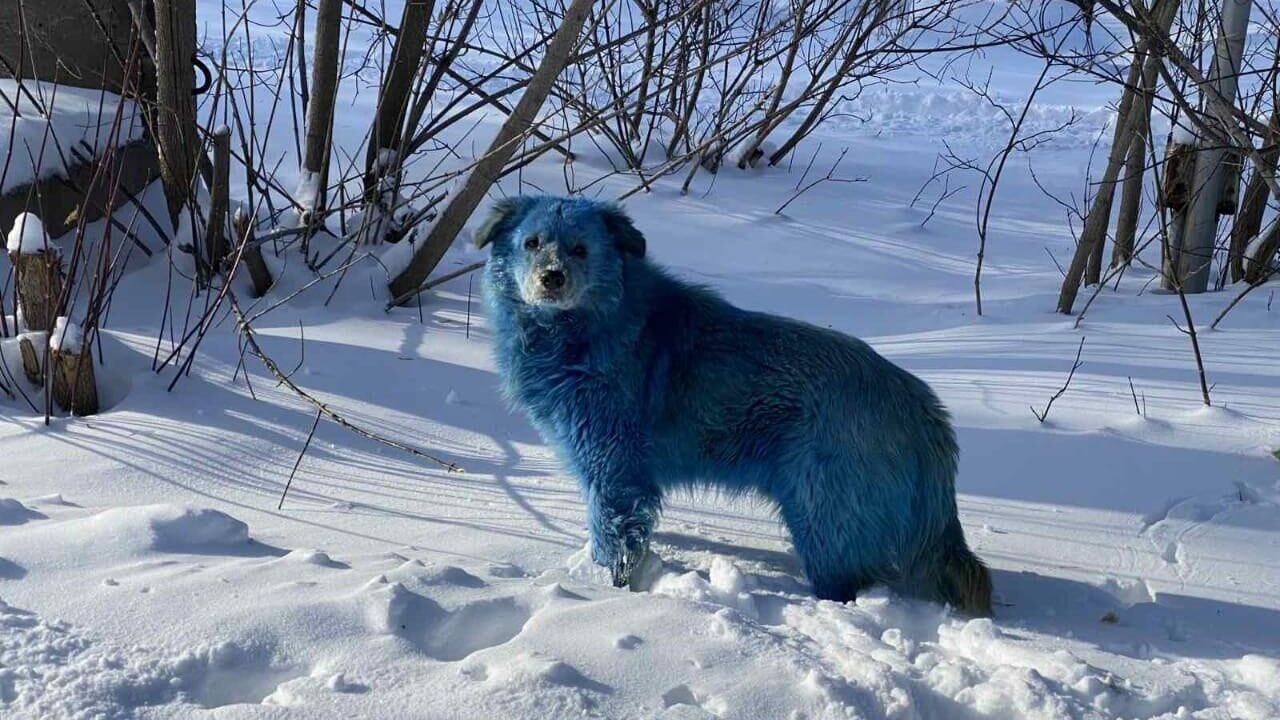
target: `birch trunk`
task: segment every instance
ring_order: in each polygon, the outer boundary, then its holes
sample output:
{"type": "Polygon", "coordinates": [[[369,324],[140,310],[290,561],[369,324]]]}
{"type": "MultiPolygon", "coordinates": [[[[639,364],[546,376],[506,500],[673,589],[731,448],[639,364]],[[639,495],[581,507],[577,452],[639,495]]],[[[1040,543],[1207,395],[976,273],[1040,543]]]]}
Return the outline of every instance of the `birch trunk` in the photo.
{"type": "MultiPolygon", "coordinates": [[[[1224,163],[1228,152],[1220,138],[1203,136],[1199,138],[1191,204],[1186,214],[1182,244],[1176,269],[1178,281],[1184,292],[1199,293],[1207,290],[1218,220],[1218,210],[1228,175],[1224,163]]],[[[1207,92],[1216,92],[1228,104],[1234,103],[1239,71],[1252,0],[1223,0],[1222,21],[1215,47],[1214,61],[1207,83],[1207,92]]]]}

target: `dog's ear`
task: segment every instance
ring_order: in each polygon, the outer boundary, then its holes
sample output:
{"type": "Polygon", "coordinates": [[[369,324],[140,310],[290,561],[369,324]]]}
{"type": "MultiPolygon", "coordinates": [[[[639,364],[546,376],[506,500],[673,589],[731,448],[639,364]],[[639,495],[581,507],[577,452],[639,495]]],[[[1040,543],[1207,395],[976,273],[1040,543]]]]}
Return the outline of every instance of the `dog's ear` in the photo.
{"type": "Polygon", "coordinates": [[[474,236],[474,244],[477,249],[482,249],[489,244],[501,233],[509,230],[526,208],[528,204],[528,198],[519,196],[503,198],[495,203],[489,215],[476,232],[474,236]]]}
{"type": "Polygon", "coordinates": [[[616,206],[611,204],[600,207],[601,216],[606,228],[613,238],[619,250],[624,253],[639,258],[644,258],[646,250],[646,239],[623,210],[616,206]]]}

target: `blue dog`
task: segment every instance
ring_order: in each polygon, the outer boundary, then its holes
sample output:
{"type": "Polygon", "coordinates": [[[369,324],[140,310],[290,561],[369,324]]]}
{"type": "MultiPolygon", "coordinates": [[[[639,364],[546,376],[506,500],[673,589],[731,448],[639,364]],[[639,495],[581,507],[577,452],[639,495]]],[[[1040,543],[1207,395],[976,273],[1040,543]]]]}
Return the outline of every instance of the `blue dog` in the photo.
{"type": "Polygon", "coordinates": [[[646,551],[668,490],[712,486],[730,494],[758,492],[776,504],[817,597],[845,601],[872,584],[883,583],[901,592],[947,603],[971,615],[991,614],[990,581],[986,568],[967,547],[957,515],[954,485],[958,450],[948,414],[928,386],[852,337],[784,318],[735,308],[710,291],[678,281],[645,259],[646,240],[618,207],[583,199],[520,197],[500,201],[476,237],[477,247],[493,244],[484,289],[496,340],[496,360],[506,396],[525,413],[577,477],[586,500],[593,561],[610,569],[615,585],[625,585],[646,551]]]}

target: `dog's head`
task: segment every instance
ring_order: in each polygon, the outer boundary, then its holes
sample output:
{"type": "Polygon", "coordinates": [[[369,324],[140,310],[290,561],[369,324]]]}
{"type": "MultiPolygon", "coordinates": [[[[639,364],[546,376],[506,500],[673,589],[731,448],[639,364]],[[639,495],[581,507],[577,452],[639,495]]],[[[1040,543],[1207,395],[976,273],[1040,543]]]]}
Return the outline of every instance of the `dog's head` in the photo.
{"type": "Polygon", "coordinates": [[[569,310],[588,305],[599,308],[608,306],[620,296],[624,269],[627,262],[645,255],[645,239],[623,212],[614,205],[581,198],[533,197],[522,196],[499,201],[474,238],[477,247],[491,246],[490,277],[506,286],[507,294],[525,305],[551,312],[569,310]]]}

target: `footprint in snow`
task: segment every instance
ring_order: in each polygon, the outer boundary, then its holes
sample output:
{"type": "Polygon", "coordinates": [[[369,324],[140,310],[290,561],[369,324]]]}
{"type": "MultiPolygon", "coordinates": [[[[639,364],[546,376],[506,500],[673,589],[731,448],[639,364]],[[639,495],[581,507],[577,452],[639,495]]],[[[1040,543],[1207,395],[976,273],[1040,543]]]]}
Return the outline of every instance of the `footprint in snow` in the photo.
{"type": "Polygon", "coordinates": [[[361,591],[366,617],[374,630],[399,636],[409,642],[423,655],[442,661],[461,661],[479,651],[507,643],[519,634],[533,615],[530,608],[513,597],[489,598],[473,601],[452,609],[446,609],[434,600],[409,589],[400,582],[391,582],[384,576],[378,576],[361,591]]]}
{"type": "Polygon", "coordinates": [[[47,516],[27,506],[18,500],[11,498],[0,498],[0,526],[11,526],[22,525],[33,520],[47,519],[47,516]]]}

